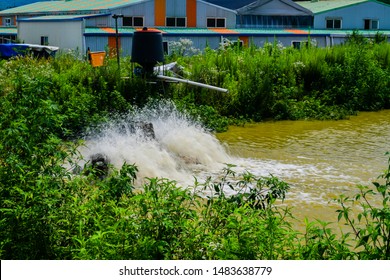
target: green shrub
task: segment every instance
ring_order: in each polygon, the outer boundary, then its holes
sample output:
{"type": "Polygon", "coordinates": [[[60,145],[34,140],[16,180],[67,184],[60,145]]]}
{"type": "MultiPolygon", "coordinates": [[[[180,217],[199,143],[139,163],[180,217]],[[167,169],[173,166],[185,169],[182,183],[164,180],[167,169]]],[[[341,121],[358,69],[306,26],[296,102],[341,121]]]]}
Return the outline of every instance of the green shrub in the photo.
{"type": "Polygon", "coordinates": [[[390,158],[389,160],[389,167],[385,173],[380,177],[385,182],[373,182],[374,190],[366,186],[358,186],[360,192],[356,196],[352,198],[341,196],[338,200],[342,208],[338,212],[338,219],[343,220],[352,228],[354,236],[356,240],[356,247],[358,258],[368,260],[377,259],[390,260],[390,207],[389,203],[390,199],[390,158]],[[358,205],[363,210],[356,214],[351,211],[351,205],[358,205]],[[372,201],[373,196],[379,196],[382,202],[376,206],[372,201]]]}
{"type": "Polygon", "coordinates": [[[125,163],[119,171],[112,168],[105,179],[95,174],[73,174],[77,142],[72,140],[88,126],[96,126],[110,116],[126,112],[134,107],[150,104],[150,96],[157,103],[166,98],[173,98],[178,107],[212,130],[223,131],[229,123],[228,117],[259,120],[270,117],[281,119],[340,118],[356,110],[376,110],[390,106],[389,87],[389,45],[349,44],[330,49],[305,48],[296,50],[271,44],[261,48],[229,48],[216,51],[208,50],[202,55],[180,59],[194,80],[229,88],[230,94],[214,94],[206,90],[190,88],[184,85],[170,86],[169,94],[165,97],[163,88],[137,77],[119,78],[131,71],[129,62],[123,66],[120,74],[114,60],[109,60],[102,68],[94,68],[86,62],[69,55],[47,60],[25,57],[0,62],[0,119],[0,258],[5,259],[389,259],[389,170],[374,185],[374,189],[360,186],[360,193],[353,198],[340,197],[339,221],[346,221],[352,232],[336,234],[326,221],[308,222],[306,233],[299,233],[293,229],[290,209],[279,206],[288,193],[288,185],[274,177],[257,177],[250,173],[236,174],[230,166],[221,174],[202,183],[196,181],[192,189],[185,189],[168,179],[150,178],[144,185],[136,186],[137,166],[125,163]],[[371,196],[381,196],[381,205],[375,205],[369,201],[371,196]],[[360,205],[362,211],[352,210],[351,203],[360,205]]]}

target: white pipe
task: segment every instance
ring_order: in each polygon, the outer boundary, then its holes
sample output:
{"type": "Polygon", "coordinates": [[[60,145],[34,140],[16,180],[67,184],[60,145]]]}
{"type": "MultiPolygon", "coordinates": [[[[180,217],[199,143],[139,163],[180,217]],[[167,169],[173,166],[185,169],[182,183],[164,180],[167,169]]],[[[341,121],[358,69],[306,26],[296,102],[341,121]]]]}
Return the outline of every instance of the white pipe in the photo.
{"type": "Polygon", "coordinates": [[[205,84],[188,80],[172,77],[161,75],[157,75],[157,78],[170,81],[186,83],[192,85],[201,87],[218,91],[226,93],[228,92],[228,90],[223,88],[218,87],[205,84]]]}

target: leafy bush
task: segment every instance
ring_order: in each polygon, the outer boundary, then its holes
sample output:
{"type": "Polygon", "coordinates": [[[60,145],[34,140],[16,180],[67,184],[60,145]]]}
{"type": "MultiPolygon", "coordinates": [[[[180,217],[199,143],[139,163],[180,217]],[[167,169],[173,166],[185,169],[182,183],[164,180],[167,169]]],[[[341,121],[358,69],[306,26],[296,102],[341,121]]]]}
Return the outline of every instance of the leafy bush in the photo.
{"type": "Polygon", "coordinates": [[[390,207],[389,203],[390,199],[390,158],[389,160],[389,168],[380,178],[384,180],[384,183],[373,182],[375,190],[366,186],[358,186],[360,192],[353,198],[341,196],[338,200],[342,208],[338,212],[338,219],[343,220],[352,228],[356,241],[357,254],[359,259],[381,259],[390,260],[390,207]],[[356,213],[351,213],[351,206],[347,205],[359,205],[362,211],[356,215],[356,213]],[[380,196],[382,204],[376,206],[371,200],[373,196],[380,196]]]}
{"type": "Polygon", "coordinates": [[[192,189],[185,189],[168,179],[151,178],[141,186],[134,185],[138,167],[125,163],[120,170],[110,169],[107,177],[101,178],[92,172],[88,174],[74,174],[77,143],[75,136],[87,126],[96,125],[112,114],[122,113],[149,102],[151,95],[157,103],[163,98],[173,98],[178,106],[214,130],[225,130],[229,122],[226,117],[261,119],[269,117],[298,119],[305,118],[338,118],[355,110],[375,110],[389,106],[389,46],[384,44],[376,45],[368,44],[350,44],[331,49],[304,48],[296,50],[273,44],[260,48],[207,50],[205,54],[180,59],[194,80],[229,88],[230,94],[211,94],[207,90],[187,88],[184,84],[173,87],[167,97],[153,85],[140,78],[121,79],[119,75],[131,72],[130,62],[119,71],[114,61],[109,61],[101,68],[93,68],[87,63],[66,55],[51,60],[40,60],[29,57],[0,61],[0,102],[0,258],[5,259],[389,259],[389,169],[381,178],[382,182],[374,183],[375,189],[360,186],[360,193],[353,198],[340,197],[339,219],[344,221],[352,228],[350,233],[335,234],[326,221],[308,222],[305,234],[295,231],[290,223],[292,219],[290,209],[279,206],[288,192],[288,185],[274,177],[257,177],[249,173],[237,174],[229,167],[214,179],[195,183],[192,189]],[[381,205],[375,205],[369,201],[372,195],[382,197],[381,205]],[[362,212],[351,211],[350,203],[361,205],[362,212]]]}
{"type": "Polygon", "coordinates": [[[266,44],[262,49],[252,46],[248,48],[224,48],[216,50],[207,49],[204,54],[179,60],[180,64],[184,65],[187,76],[191,79],[229,89],[229,95],[207,94],[204,90],[196,89],[188,92],[179,87],[180,92],[173,97],[193,102],[196,106],[207,105],[214,107],[222,116],[238,118],[242,117],[257,121],[269,118],[284,119],[338,119],[357,111],[369,111],[389,108],[389,45],[385,43],[371,43],[359,39],[361,34],[351,34],[347,44],[330,48],[323,48],[309,47],[296,50],[291,47],[285,48],[278,44],[266,44]],[[306,110],[306,105],[313,106],[313,110],[306,110]]]}

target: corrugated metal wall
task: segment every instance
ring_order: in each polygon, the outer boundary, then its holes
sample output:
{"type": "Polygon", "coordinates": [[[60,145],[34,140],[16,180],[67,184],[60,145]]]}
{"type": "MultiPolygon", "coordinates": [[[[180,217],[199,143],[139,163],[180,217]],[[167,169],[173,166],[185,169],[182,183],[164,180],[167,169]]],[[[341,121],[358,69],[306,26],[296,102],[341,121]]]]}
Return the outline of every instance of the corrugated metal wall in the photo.
{"type": "MultiPolygon", "coordinates": [[[[144,18],[144,25],[147,26],[155,26],[154,12],[155,8],[154,1],[145,1],[145,2],[118,9],[116,9],[112,10],[112,14],[121,14],[125,16],[139,16],[144,18]]],[[[110,22],[110,26],[113,27],[115,26],[115,20],[110,17],[111,18],[110,22]]],[[[122,25],[122,20],[118,18],[118,26],[121,27],[122,25]]]]}
{"type": "Polygon", "coordinates": [[[209,37],[211,36],[182,36],[178,35],[180,36],[163,36],[163,41],[166,42],[177,42],[184,38],[187,39],[191,40],[195,49],[200,49],[198,50],[202,51],[208,46],[214,49],[218,48],[220,44],[221,40],[221,37],[217,36],[209,37]]]}
{"type": "MultiPolygon", "coordinates": [[[[91,51],[109,51],[108,49],[109,41],[107,36],[93,35],[85,37],[85,41],[86,49],[90,48],[91,51]]],[[[132,39],[132,37],[128,36],[124,36],[126,37],[120,37],[120,52],[122,56],[127,56],[131,55],[132,39]]]]}
{"type": "MultiPolygon", "coordinates": [[[[187,17],[187,26],[190,27],[207,28],[207,17],[222,18],[226,18],[226,28],[234,28],[236,24],[236,14],[232,11],[214,6],[207,3],[194,0],[155,0],[153,1],[147,1],[124,8],[112,10],[112,14],[122,14],[128,16],[144,16],[144,26],[165,26],[166,22],[165,21],[166,17],[187,17]]],[[[88,20],[88,26],[93,26],[94,19],[88,20]]],[[[108,25],[112,27],[116,24],[112,19],[108,25]]],[[[118,19],[119,26],[121,26],[121,20],[118,19]]],[[[104,22],[100,24],[103,26],[104,22]]]]}
{"type": "Polygon", "coordinates": [[[389,6],[374,2],[366,2],[347,7],[333,10],[319,14],[316,14],[314,18],[314,28],[319,29],[326,29],[326,18],[342,18],[342,29],[348,29],[352,30],[357,29],[364,29],[364,19],[374,19],[379,21],[379,28],[383,30],[390,30],[390,6],[389,6]]]}
{"type": "Polygon", "coordinates": [[[121,55],[125,56],[129,56],[131,55],[132,43],[132,37],[122,37],[121,40],[121,47],[122,45],[121,55]]]}
{"type": "MultiPolygon", "coordinates": [[[[267,43],[271,43],[271,44],[275,43],[280,45],[280,47],[291,47],[293,42],[307,42],[308,40],[308,35],[296,36],[279,36],[275,38],[275,36],[270,35],[268,36],[252,36],[249,38],[249,42],[254,44],[258,46],[262,46],[267,43]]],[[[312,43],[319,47],[324,47],[329,46],[329,38],[325,35],[315,36],[311,35],[310,40],[312,40],[312,43]]]]}
{"type": "Polygon", "coordinates": [[[236,14],[232,11],[216,7],[203,2],[198,2],[197,7],[197,27],[202,28],[206,28],[207,26],[207,19],[208,17],[217,18],[226,18],[226,27],[229,28],[235,28],[236,22],[236,14]]]}
{"type": "Polygon", "coordinates": [[[85,26],[88,27],[106,27],[110,26],[110,17],[106,16],[103,16],[99,17],[87,18],[85,21],[85,26]]]}
{"type": "Polygon", "coordinates": [[[85,40],[86,49],[90,48],[91,51],[106,51],[108,46],[108,37],[104,36],[87,36],[86,35],[85,40]]]}
{"type": "Polygon", "coordinates": [[[186,17],[186,0],[166,0],[166,16],[169,17],[186,17]]]}

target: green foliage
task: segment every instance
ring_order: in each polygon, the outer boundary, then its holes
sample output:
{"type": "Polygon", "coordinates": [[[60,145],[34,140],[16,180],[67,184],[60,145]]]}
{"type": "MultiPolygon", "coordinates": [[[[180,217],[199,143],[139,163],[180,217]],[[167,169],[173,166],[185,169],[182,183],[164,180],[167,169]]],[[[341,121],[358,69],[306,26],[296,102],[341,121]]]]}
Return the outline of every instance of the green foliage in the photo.
{"type": "Polygon", "coordinates": [[[347,260],[356,259],[355,252],[351,251],[350,238],[350,233],[342,234],[340,238],[330,227],[331,223],[318,220],[310,222],[305,218],[306,230],[303,238],[302,238],[299,258],[307,260],[347,260]]]}
{"type": "Polygon", "coordinates": [[[382,37],[379,33],[370,41],[357,32],[350,34],[346,44],[329,48],[317,48],[312,46],[298,50],[291,47],[284,47],[275,42],[266,44],[261,48],[251,46],[247,48],[226,48],[215,50],[206,49],[204,54],[191,57],[184,57],[178,62],[185,67],[187,78],[229,89],[229,94],[209,93],[202,89],[184,90],[180,85],[173,98],[193,102],[195,106],[206,105],[211,106],[223,116],[250,119],[257,121],[269,118],[280,119],[339,119],[358,111],[369,111],[389,108],[389,44],[385,43],[382,37]]]}
{"type": "Polygon", "coordinates": [[[185,114],[191,116],[195,120],[202,124],[208,129],[212,131],[219,132],[223,132],[227,130],[229,125],[232,120],[226,117],[221,116],[219,112],[212,106],[206,105],[195,106],[194,103],[177,100],[175,104],[179,110],[184,112],[185,114]]]}
{"type": "Polygon", "coordinates": [[[100,188],[106,191],[109,199],[114,199],[118,202],[123,195],[131,195],[134,189],[134,181],[137,177],[138,168],[134,165],[129,165],[124,163],[122,167],[119,171],[114,170],[110,177],[99,185],[100,188]]]}
{"type": "Polygon", "coordinates": [[[229,89],[227,94],[185,84],[169,84],[161,82],[155,82],[136,76],[129,57],[122,58],[120,74],[115,60],[107,58],[104,66],[96,68],[70,54],[63,54],[56,58],[47,61],[34,59],[29,57],[2,61],[1,75],[8,78],[0,81],[0,95],[5,96],[11,91],[35,92],[36,87],[45,98],[57,105],[66,120],[64,124],[68,134],[63,136],[71,137],[77,135],[84,127],[103,121],[110,115],[130,110],[134,106],[142,107],[148,103],[150,99],[170,98],[209,128],[216,131],[225,131],[229,123],[242,119],[258,121],[270,118],[277,119],[340,119],[359,111],[369,111],[390,108],[390,47],[379,32],[372,40],[365,39],[358,31],[350,34],[346,44],[329,48],[319,48],[312,46],[298,50],[291,47],[284,47],[276,43],[266,43],[262,49],[254,46],[244,47],[227,47],[216,50],[206,49],[203,53],[190,56],[180,56],[176,54],[167,60],[175,59],[184,68],[183,75],[188,79],[229,89]]]}
{"type": "MultiPolygon", "coordinates": [[[[45,102],[50,102],[59,109],[59,113],[64,119],[63,124],[68,134],[61,135],[62,137],[75,135],[79,132],[86,126],[104,119],[108,114],[119,111],[128,110],[130,106],[117,90],[117,74],[111,71],[111,69],[103,67],[99,68],[94,68],[83,61],[76,60],[73,56],[68,55],[64,55],[52,60],[41,60],[29,57],[12,59],[4,63],[1,72],[7,79],[0,81],[2,90],[1,95],[10,102],[21,97],[32,95],[45,102]]],[[[25,104],[24,109],[29,111],[29,104],[25,104]]]]}
{"type": "Polygon", "coordinates": [[[193,80],[228,88],[229,94],[215,93],[183,85],[172,86],[167,97],[159,85],[131,76],[130,63],[123,63],[120,74],[115,61],[109,59],[103,67],[95,68],[71,55],[63,55],[55,59],[41,60],[29,57],[0,61],[0,119],[0,258],[5,259],[389,259],[390,243],[389,200],[390,170],[386,171],[374,188],[360,187],[360,193],[353,198],[340,197],[339,221],[345,221],[352,231],[336,235],[326,221],[307,222],[306,233],[295,232],[290,223],[293,219],[290,209],[280,206],[288,192],[288,185],[274,177],[257,177],[250,173],[236,174],[229,165],[223,173],[202,183],[196,181],[192,189],[185,189],[168,179],[151,178],[144,184],[136,187],[137,166],[125,163],[119,171],[112,168],[105,179],[94,173],[73,174],[77,143],[70,140],[88,126],[97,124],[113,114],[119,114],[148,103],[151,96],[157,102],[163,98],[173,98],[178,107],[214,130],[223,131],[229,123],[227,118],[259,120],[270,117],[281,119],[325,118],[340,118],[356,110],[375,110],[390,107],[389,87],[390,49],[389,44],[349,44],[330,49],[304,48],[297,50],[269,43],[263,48],[227,48],[214,51],[209,49],[203,54],[192,57],[180,58],[193,80]],[[383,202],[377,206],[370,202],[371,196],[380,196],[383,202]],[[362,209],[358,213],[350,204],[358,204],[362,209]],[[123,74],[131,77],[122,80],[123,74]]]}
{"type": "Polygon", "coordinates": [[[50,72],[43,71],[45,65],[15,65],[11,62],[1,70],[8,71],[11,77],[5,84],[1,98],[0,107],[0,161],[1,231],[2,238],[0,242],[2,258],[10,258],[15,259],[24,258],[31,259],[52,258],[56,257],[50,247],[50,238],[51,226],[49,221],[52,211],[62,204],[65,182],[69,176],[63,165],[70,155],[74,154],[75,149],[71,143],[63,142],[58,136],[69,134],[65,126],[66,117],[61,114],[60,106],[45,96],[51,86],[50,72]]]}
{"type": "Polygon", "coordinates": [[[352,228],[356,239],[356,247],[359,259],[377,259],[390,260],[390,195],[390,158],[389,161],[389,169],[379,178],[384,180],[384,183],[374,182],[373,183],[375,190],[366,186],[359,186],[359,192],[355,197],[351,198],[341,196],[338,201],[343,209],[338,210],[338,219],[343,220],[352,228]],[[359,205],[363,211],[354,216],[351,212],[351,206],[347,205],[359,205]],[[373,196],[380,196],[382,203],[379,205],[374,205],[371,200],[373,196]]]}
{"type": "Polygon", "coordinates": [[[390,187],[390,158],[389,161],[389,168],[379,178],[382,182],[373,182],[373,187],[363,186],[356,186],[359,192],[352,198],[341,195],[337,200],[341,208],[337,210],[339,222],[344,221],[349,230],[338,234],[330,227],[331,223],[318,220],[310,222],[305,218],[306,228],[306,232],[301,240],[298,258],[307,259],[348,259],[371,260],[389,260],[390,256],[390,213],[389,209],[390,187]]]}
{"type": "Polygon", "coordinates": [[[257,177],[250,173],[236,174],[232,169],[233,165],[225,169],[225,174],[218,180],[209,179],[203,184],[198,185],[204,190],[208,190],[209,194],[206,200],[206,205],[201,211],[201,224],[196,229],[206,233],[203,243],[202,259],[288,259],[293,258],[294,244],[296,244],[298,234],[292,228],[288,220],[291,214],[289,209],[277,207],[276,201],[283,201],[289,186],[275,177],[257,177]]]}

